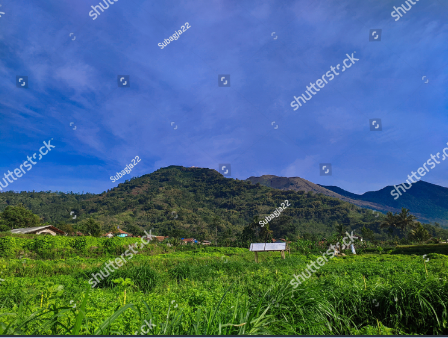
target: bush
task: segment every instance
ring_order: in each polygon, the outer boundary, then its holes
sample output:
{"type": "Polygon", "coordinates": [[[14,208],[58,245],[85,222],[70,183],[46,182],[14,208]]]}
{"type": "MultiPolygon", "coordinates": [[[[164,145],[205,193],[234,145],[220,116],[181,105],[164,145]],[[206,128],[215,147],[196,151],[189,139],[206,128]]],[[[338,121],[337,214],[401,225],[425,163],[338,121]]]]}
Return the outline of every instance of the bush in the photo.
{"type": "Polygon", "coordinates": [[[79,236],[81,237],[77,237],[72,240],[71,246],[75,249],[79,251],[83,251],[85,250],[87,245],[87,241],[85,237],[83,236],[79,236]]]}
{"type": "Polygon", "coordinates": [[[38,253],[46,252],[48,250],[52,249],[53,245],[53,236],[49,235],[42,235],[35,238],[34,237],[33,243],[32,245],[34,250],[38,253]]]}
{"type": "Polygon", "coordinates": [[[14,255],[18,248],[18,246],[14,237],[9,236],[5,236],[0,238],[0,255],[6,257],[14,255]]]}
{"type": "Polygon", "coordinates": [[[189,278],[191,278],[191,266],[185,263],[181,263],[172,268],[168,271],[168,272],[171,277],[178,280],[179,281],[189,278]]]}
{"type": "MultiPolygon", "coordinates": [[[[115,279],[123,278],[124,279],[129,278],[134,284],[137,287],[143,292],[149,292],[153,290],[158,283],[159,279],[159,275],[153,269],[148,266],[133,266],[129,267],[125,267],[117,269],[112,272],[104,279],[100,280],[96,287],[101,288],[112,288],[117,287],[117,284],[112,281],[115,279]]],[[[84,279],[90,280],[94,275],[106,270],[103,264],[103,266],[96,268],[85,270],[82,274],[84,279]]]]}
{"type": "Polygon", "coordinates": [[[120,255],[126,251],[123,247],[123,242],[121,238],[118,237],[114,237],[109,239],[110,238],[105,239],[103,243],[103,247],[106,252],[110,254],[116,254],[120,255]]]}

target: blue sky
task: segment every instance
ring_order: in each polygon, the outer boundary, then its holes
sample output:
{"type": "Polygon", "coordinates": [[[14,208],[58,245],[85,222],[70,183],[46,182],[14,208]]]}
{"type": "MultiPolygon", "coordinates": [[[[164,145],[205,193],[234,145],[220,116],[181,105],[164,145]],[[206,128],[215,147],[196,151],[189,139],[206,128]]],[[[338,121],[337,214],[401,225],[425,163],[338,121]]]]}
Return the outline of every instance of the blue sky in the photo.
{"type": "MultiPolygon", "coordinates": [[[[67,191],[100,193],[134,176],[140,176],[170,165],[194,166],[218,169],[219,163],[231,163],[232,178],[245,179],[251,176],[272,175],[304,178],[318,184],[335,185],[355,193],[362,193],[402,182],[434,154],[443,150],[448,141],[448,85],[448,1],[421,0],[397,21],[391,16],[394,6],[400,6],[404,1],[355,0],[351,1],[276,1],[208,0],[180,1],[118,0],[93,21],[89,13],[99,0],[48,0],[44,1],[0,0],[2,15],[0,19],[0,175],[19,166],[48,140],[56,147],[23,176],[10,184],[6,190],[67,191]],[[356,63],[325,86],[311,100],[295,111],[290,105],[296,96],[355,51],[356,63]],[[114,183],[109,179],[137,157],[141,159],[132,172],[114,183]],[[162,50],[158,45],[187,23],[192,26],[162,50]],[[333,176],[320,176],[319,163],[332,163],[333,176]],[[218,87],[218,74],[230,74],[231,87],[218,87]],[[117,75],[130,75],[130,88],[118,88],[117,75]],[[369,131],[369,121],[379,117],[382,122],[382,132],[369,131]],[[369,29],[382,29],[381,41],[369,42],[369,29]],[[28,76],[29,88],[16,88],[17,75],[28,76]]],[[[442,162],[425,176],[424,181],[448,187],[448,163],[442,162]]]]}

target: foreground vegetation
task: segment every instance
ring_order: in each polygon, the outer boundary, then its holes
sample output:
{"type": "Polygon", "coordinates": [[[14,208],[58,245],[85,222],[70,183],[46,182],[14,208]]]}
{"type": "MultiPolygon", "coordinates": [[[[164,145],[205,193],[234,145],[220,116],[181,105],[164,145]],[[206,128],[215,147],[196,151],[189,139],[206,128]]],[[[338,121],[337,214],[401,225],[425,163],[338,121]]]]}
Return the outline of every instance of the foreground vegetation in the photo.
{"type": "Polygon", "coordinates": [[[259,254],[260,264],[254,263],[254,254],[243,248],[187,247],[162,254],[161,245],[149,244],[147,249],[143,249],[124,266],[114,272],[92,290],[88,282],[115,254],[99,252],[96,258],[76,257],[48,260],[24,258],[0,258],[0,265],[0,334],[33,334],[37,335],[84,334],[131,334],[145,332],[152,334],[202,335],[223,334],[323,335],[364,334],[448,334],[448,274],[446,269],[448,256],[440,254],[429,254],[423,259],[421,255],[371,254],[333,258],[296,289],[290,284],[294,274],[301,273],[307,265],[318,257],[316,248],[305,254],[295,251],[282,260],[279,252],[259,254]]]}

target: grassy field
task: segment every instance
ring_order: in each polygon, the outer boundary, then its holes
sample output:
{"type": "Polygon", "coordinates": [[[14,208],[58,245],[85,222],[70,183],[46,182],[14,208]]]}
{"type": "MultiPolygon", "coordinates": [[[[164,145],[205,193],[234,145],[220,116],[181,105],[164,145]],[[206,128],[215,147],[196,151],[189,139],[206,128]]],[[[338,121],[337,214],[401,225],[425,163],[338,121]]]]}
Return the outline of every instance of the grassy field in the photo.
{"type": "Polygon", "coordinates": [[[448,275],[447,270],[448,256],[434,253],[426,256],[427,263],[421,255],[381,254],[367,254],[333,258],[296,289],[290,284],[294,274],[302,272],[308,264],[316,259],[318,255],[293,253],[282,260],[279,253],[260,253],[258,265],[254,261],[254,255],[246,249],[209,247],[198,250],[164,253],[149,245],[147,249],[133,258],[93,289],[88,281],[114,254],[99,254],[95,258],[75,257],[59,259],[0,258],[0,334],[54,335],[71,334],[150,334],[203,335],[270,334],[274,335],[411,334],[448,334],[448,275]]]}

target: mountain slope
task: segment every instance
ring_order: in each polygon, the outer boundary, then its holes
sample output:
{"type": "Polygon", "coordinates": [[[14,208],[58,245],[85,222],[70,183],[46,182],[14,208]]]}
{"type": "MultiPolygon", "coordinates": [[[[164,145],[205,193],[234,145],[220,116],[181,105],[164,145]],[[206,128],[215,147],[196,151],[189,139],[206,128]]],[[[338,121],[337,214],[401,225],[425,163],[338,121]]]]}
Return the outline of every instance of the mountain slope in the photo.
{"type": "Polygon", "coordinates": [[[318,185],[299,177],[280,177],[272,175],[264,175],[260,177],[249,177],[247,180],[254,184],[258,183],[262,185],[276,189],[321,193],[327,196],[333,197],[354,204],[358,206],[377,210],[385,213],[389,211],[394,212],[399,212],[402,207],[409,209],[420,221],[428,223],[437,222],[446,227],[448,226],[448,189],[440,186],[421,181],[416,182],[411,188],[404,193],[396,200],[391,194],[391,190],[396,189],[392,186],[388,186],[378,191],[367,192],[361,195],[354,194],[336,186],[330,186],[318,185]]]}
{"type": "Polygon", "coordinates": [[[260,177],[250,177],[246,180],[254,184],[260,184],[271,188],[283,190],[288,190],[320,193],[327,196],[335,198],[366,208],[374,209],[385,212],[389,211],[398,212],[401,210],[396,208],[366,200],[366,201],[358,199],[356,194],[352,194],[344,190],[333,186],[331,190],[327,187],[318,185],[299,177],[292,177],[288,178],[271,175],[264,175],[260,177]]]}
{"type": "Polygon", "coordinates": [[[388,186],[377,191],[367,192],[361,195],[354,194],[334,186],[320,186],[348,198],[375,203],[383,206],[387,205],[396,209],[403,207],[408,209],[415,215],[420,215],[420,219],[427,222],[437,222],[446,226],[448,223],[448,188],[443,187],[422,181],[418,181],[412,185],[410,189],[403,193],[400,188],[401,196],[395,200],[390,191],[395,190],[394,186],[388,186]]]}
{"type": "Polygon", "coordinates": [[[166,235],[191,236],[198,238],[214,238],[217,232],[220,239],[224,236],[233,237],[256,217],[263,219],[277,209],[286,199],[291,204],[280,215],[268,224],[276,237],[285,236],[294,236],[304,233],[330,233],[334,231],[335,222],[342,223],[353,229],[366,225],[379,232],[380,218],[375,218],[372,213],[335,198],[310,193],[278,190],[254,184],[250,182],[226,178],[216,171],[211,169],[171,166],[156,171],[150,174],[120,183],[117,187],[101,194],[77,195],[50,192],[32,193],[16,193],[12,192],[0,193],[0,212],[8,205],[21,203],[48,222],[55,224],[62,223],[79,223],[92,216],[99,221],[106,230],[115,225],[123,229],[133,226],[139,226],[145,229],[154,229],[153,233],[166,235]],[[70,211],[74,211],[78,218],[71,220],[70,211]]]}

